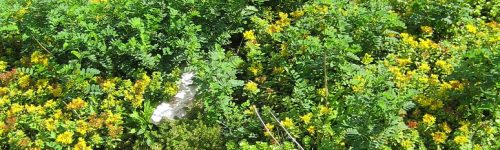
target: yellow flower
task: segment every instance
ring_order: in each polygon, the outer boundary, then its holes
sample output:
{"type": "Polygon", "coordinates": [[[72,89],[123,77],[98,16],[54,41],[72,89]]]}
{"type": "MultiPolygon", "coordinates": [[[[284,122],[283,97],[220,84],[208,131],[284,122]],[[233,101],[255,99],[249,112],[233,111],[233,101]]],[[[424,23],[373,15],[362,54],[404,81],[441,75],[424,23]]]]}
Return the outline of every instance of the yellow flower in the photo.
{"type": "Polygon", "coordinates": [[[86,142],[83,138],[79,138],[78,141],[78,142],[76,145],[75,143],[74,150],[91,150],[91,147],[87,146],[86,142]]]}
{"type": "Polygon", "coordinates": [[[413,142],[407,139],[403,140],[402,140],[400,144],[401,144],[401,146],[405,149],[412,149],[413,147],[413,142]]]}
{"type": "Polygon", "coordinates": [[[45,127],[48,131],[52,131],[56,129],[56,125],[58,122],[58,121],[51,118],[44,120],[44,125],[45,127]]]}
{"type": "Polygon", "coordinates": [[[258,66],[253,66],[248,68],[249,71],[255,76],[259,74],[260,74],[260,73],[262,70],[262,66],[260,65],[256,65],[258,66]]]}
{"type": "Polygon", "coordinates": [[[64,144],[71,144],[73,141],[73,137],[74,133],[70,131],[65,131],[64,133],[60,134],[56,137],[56,142],[58,142],[64,144]]]}
{"type": "Polygon", "coordinates": [[[3,61],[0,61],[0,72],[6,71],[5,70],[8,66],[7,62],[3,61]]]}
{"type": "Polygon", "coordinates": [[[402,37],[402,41],[406,44],[410,45],[412,47],[416,47],[418,46],[418,42],[416,41],[415,40],[413,36],[412,36],[407,33],[401,33],[400,36],[402,37]]]}
{"type": "Polygon", "coordinates": [[[105,122],[108,126],[114,124],[121,122],[122,118],[120,114],[113,114],[112,112],[108,112],[107,117],[105,121],[105,122]]]}
{"type": "Polygon", "coordinates": [[[321,105],[319,106],[320,110],[320,114],[322,115],[327,114],[330,112],[330,108],[329,108],[325,106],[321,105]]]}
{"type": "Polygon", "coordinates": [[[34,113],[38,111],[38,107],[34,105],[30,104],[30,105],[25,106],[27,112],[30,113],[34,113]]]}
{"type": "Polygon", "coordinates": [[[433,116],[429,114],[425,114],[423,117],[423,122],[427,124],[428,125],[433,125],[435,122],[436,118],[433,116]]]}
{"type": "Polygon", "coordinates": [[[178,87],[175,83],[171,82],[166,82],[164,87],[166,87],[164,91],[164,93],[165,93],[170,96],[172,96],[176,95],[178,91],[178,87]]]}
{"type": "Polygon", "coordinates": [[[47,101],[46,101],[43,107],[46,108],[53,108],[57,105],[56,102],[55,103],[52,99],[47,101]]]}
{"type": "Polygon", "coordinates": [[[48,56],[39,51],[34,51],[36,52],[32,53],[31,58],[31,63],[36,64],[40,64],[44,66],[48,66],[48,56]]]}
{"type": "Polygon", "coordinates": [[[445,142],[447,138],[447,135],[445,133],[441,132],[434,132],[436,133],[432,133],[433,140],[434,140],[436,144],[441,144],[445,142]]]}
{"type": "Polygon", "coordinates": [[[59,109],[58,109],[54,111],[54,118],[59,120],[60,119],[64,118],[63,117],[63,114],[61,110],[59,109]]]}
{"type": "Polygon", "coordinates": [[[2,96],[4,97],[0,98],[0,107],[2,107],[6,104],[11,102],[10,101],[9,96],[2,96]]]}
{"type": "Polygon", "coordinates": [[[74,99],[66,106],[67,108],[67,109],[71,110],[75,110],[83,108],[87,106],[87,103],[79,97],[74,99]]]}
{"type": "Polygon", "coordinates": [[[112,80],[106,80],[102,85],[104,91],[109,92],[113,91],[114,90],[116,85],[114,81],[112,80]]]}
{"type": "Polygon", "coordinates": [[[10,111],[10,113],[15,114],[19,113],[19,112],[23,111],[24,107],[23,106],[18,104],[19,103],[15,103],[11,106],[10,111]]]}
{"type": "Polygon", "coordinates": [[[307,114],[300,117],[302,121],[306,124],[309,124],[311,119],[313,115],[312,113],[307,113],[307,114]]]}
{"type": "Polygon", "coordinates": [[[448,83],[455,89],[461,90],[465,87],[464,86],[461,82],[460,84],[460,81],[457,80],[453,80],[448,83]]]}
{"type": "Polygon", "coordinates": [[[77,126],[76,131],[83,135],[86,134],[89,129],[89,127],[88,123],[83,120],[78,120],[76,124],[77,124],[77,126]]]}
{"type": "Polygon", "coordinates": [[[473,25],[471,24],[469,24],[465,26],[466,30],[471,33],[476,33],[477,32],[477,28],[473,25]]]}
{"type": "Polygon", "coordinates": [[[454,142],[459,145],[463,145],[468,142],[468,140],[466,136],[462,135],[458,136],[457,135],[454,139],[454,142]]]}
{"type": "Polygon", "coordinates": [[[272,35],[274,33],[278,33],[282,31],[284,29],[280,26],[275,24],[271,24],[267,29],[267,33],[272,35]]]}
{"type": "Polygon", "coordinates": [[[411,64],[411,59],[407,58],[408,59],[396,59],[397,62],[399,66],[405,66],[409,64],[411,64]]]}
{"type": "Polygon", "coordinates": [[[317,93],[322,97],[326,97],[327,93],[326,88],[321,88],[317,90],[317,93]]]}
{"type": "Polygon", "coordinates": [[[30,82],[30,76],[28,75],[24,75],[20,77],[18,81],[18,84],[23,88],[25,88],[29,86],[30,82]]]}
{"type": "Polygon", "coordinates": [[[286,117],[285,119],[281,121],[281,124],[285,127],[289,128],[293,126],[294,125],[292,120],[290,118],[286,117]]]}
{"type": "Polygon", "coordinates": [[[420,70],[424,72],[429,72],[431,69],[428,63],[425,62],[421,64],[418,68],[420,70]]]}
{"type": "Polygon", "coordinates": [[[247,32],[246,30],[243,34],[244,38],[247,40],[251,41],[255,41],[256,39],[255,35],[253,30],[248,30],[247,32]]]}
{"type": "Polygon", "coordinates": [[[272,131],[273,130],[275,126],[273,124],[267,123],[265,125],[268,130],[272,131]]]}
{"type": "Polygon", "coordinates": [[[370,55],[371,54],[365,53],[364,57],[362,59],[362,63],[366,65],[367,65],[373,62],[374,58],[370,55]]]}
{"type": "Polygon", "coordinates": [[[307,131],[311,134],[315,133],[315,127],[313,126],[309,126],[307,129],[307,131]]]}
{"type": "Polygon", "coordinates": [[[450,128],[446,122],[445,121],[442,125],[442,128],[445,133],[451,133],[452,129],[450,128]]]}
{"type": "Polygon", "coordinates": [[[423,49],[436,48],[438,48],[438,44],[434,43],[433,41],[429,39],[425,39],[425,40],[420,39],[420,43],[419,47],[423,49]]]}
{"type": "Polygon", "coordinates": [[[433,31],[432,27],[428,26],[421,26],[422,33],[423,32],[427,34],[432,34],[433,32],[433,31]]]}
{"type": "Polygon", "coordinates": [[[292,17],[297,18],[302,17],[304,15],[304,11],[302,10],[297,10],[291,13],[291,15],[292,17]]]}
{"type": "Polygon", "coordinates": [[[469,133],[469,127],[470,123],[468,122],[461,122],[459,123],[463,126],[459,127],[459,130],[467,134],[469,133]]]}
{"type": "Polygon", "coordinates": [[[247,90],[252,93],[257,93],[259,89],[258,88],[258,84],[252,81],[250,81],[245,85],[244,89],[247,90]]]}
{"type": "Polygon", "coordinates": [[[429,79],[427,76],[422,76],[424,77],[420,77],[419,76],[418,81],[423,84],[428,83],[429,79]]]}

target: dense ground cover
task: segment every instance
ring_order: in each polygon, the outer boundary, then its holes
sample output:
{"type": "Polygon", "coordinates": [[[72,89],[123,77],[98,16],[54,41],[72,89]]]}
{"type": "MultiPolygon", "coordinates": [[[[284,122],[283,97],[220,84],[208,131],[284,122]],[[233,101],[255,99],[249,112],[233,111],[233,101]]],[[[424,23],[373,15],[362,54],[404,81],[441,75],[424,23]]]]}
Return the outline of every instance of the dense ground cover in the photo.
{"type": "Polygon", "coordinates": [[[500,149],[500,143],[500,42],[500,2],[485,0],[319,0],[315,1],[297,0],[270,1],[264,0],[173,0],[0,0],[0,149],[215,149],[500,149]],[[169,101],[179,91],[178,80],[183,72],[194,71],[198,92],[186,118],[153,125],[150,120],[154,107],[163,101],[169,101]]]}

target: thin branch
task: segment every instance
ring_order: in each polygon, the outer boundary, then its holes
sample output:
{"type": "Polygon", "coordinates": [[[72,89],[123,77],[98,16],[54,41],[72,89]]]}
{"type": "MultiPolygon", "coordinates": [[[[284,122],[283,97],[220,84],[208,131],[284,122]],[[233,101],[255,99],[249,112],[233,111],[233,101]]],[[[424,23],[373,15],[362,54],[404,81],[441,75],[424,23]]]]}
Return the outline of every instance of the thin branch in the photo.
{"type": "Polygon", "coordinates": [[[280,126],[287,134],[290,139],[298,146],[300,150],[304,150],[304,148],[300,145],[301,144],[297,142],[295,138],[292,137],[292,136],[285,127],[281,125],[280,121],[270,110],[270,113],[273,117],[275,120],[276,121],[277,121],[280,126]]]}
{"type": "Polygon", "coordinates": [[[48,53],[51,55],[53,54],[49,51],[48,52],[48,48],[47,50],[41,43],[42,42],[38,42],[40,41],[38,40],[35,38],[34,38],[37,43],[48,53]]]}
{"type": "Polygon", "coordinates": [[[275,142],[276,143],[280,146],[281,146],[280,144],[273,135],[271,131],[268,129],[260,115],[256,107],[254,106],[252,106],[254,110],[257,115],[257,116],[259,119],[261,123],[267,132],[275,142]]]}

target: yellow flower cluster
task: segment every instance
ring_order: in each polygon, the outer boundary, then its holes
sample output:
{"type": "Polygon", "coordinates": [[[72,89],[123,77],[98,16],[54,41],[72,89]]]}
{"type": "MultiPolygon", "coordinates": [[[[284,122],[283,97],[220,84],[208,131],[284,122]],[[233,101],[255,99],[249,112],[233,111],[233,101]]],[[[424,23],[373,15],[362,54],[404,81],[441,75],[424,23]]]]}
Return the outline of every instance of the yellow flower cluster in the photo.
{"type": "Polygon", "coordinates": [[[429,126],[433,125],[435,123],[436,119],[435,117],[429,114],[425,114],[423,117],[423,119],[422,119],[424,123],[428,125],[429,126]]]}
{"type": "Polygon", "coordinates": [[[58,142],[64,144],[71,144],[73,141],[73,137],[74,133],[70,131],[65,131],[64,133],[60,134],[56,137],[56,142],[58,142]]]}
{"type": "Polygon", "coordinates": [[[308,113],[300,117],[302,121],[306,124],[309,124],[311,120],[311,119],[313,116],[313,114],[312,113],[308,113]]]}
{"type": "Polygon", "coordinates": [[[250,82],[247,82],[244,88],[246,90],[252,93],[257,93],[259,89],[258,88],[258,84],[252,81],[248,81],[250,82]]]}
{"type": "Polygon", "coordinates": [[[284,30],[282,29],[284,28],[289,25],[290,25],[291,21],[290,17],[289,19],[287,13],[279,12],[278,15],[280,19],[276,21],[276,22],[272,24],[268,27],[266,32],[271,35],[275,33],[278,33],[284,30]]]}
{"type": "Polygon", "coordinates": [[[74,99],[66,106],[67,109],[72,110],[76,110],[81,109],[87,106],[87,104],[84,100],[79,97],[74,99]]]}
{"type": "Polygon", "coordinates": [[[39,51],[36,51],[32,53],[31,58],[31,63],[36,64],[40,64],[46,67],[48,66],[48,63],[49,59],[48,55],[46,55],[39,51]]]}
{"type": "Polygon", "coordinates": [[[427,97],[423,95],[419,95],[415,97],[415,101],[420,104],[420,105],[424,107],[428,107],[432,110],[434,110],[441,109],[444,105],[442,101],[431,97],[427,97]]]}
{"type": "Polygon", "coordinates": [[[447,138],[447,135],[443,132],[436,132],[432,133],[432,135],[433,139],[436,144],[441,144],[445,142],[447,138]]]}
{"type": "Polygon", "coordinates": [[[421,28],[420,28],[422,32],[428,34],[432,34],[433,32],[433,31],[432,27],[428,26],[421,26],[421,28]]]}
{"type": "Polygon", "coordinates": [[[281,125],[282,125],[287,128],[290,128],[294,126],[293,120],[287,117],[285,119],[281,121],[281,125]]]}

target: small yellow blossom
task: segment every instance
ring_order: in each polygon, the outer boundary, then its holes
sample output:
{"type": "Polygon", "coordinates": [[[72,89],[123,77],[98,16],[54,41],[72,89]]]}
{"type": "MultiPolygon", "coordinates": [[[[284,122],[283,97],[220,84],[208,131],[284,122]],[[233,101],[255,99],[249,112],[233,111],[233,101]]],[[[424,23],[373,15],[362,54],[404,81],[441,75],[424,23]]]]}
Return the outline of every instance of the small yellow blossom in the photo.
{"type": "Polygon", "coordinates": [[[62,119],[64,115],[60,109],[58,109],[54,111],[54,118],[60,120],[58,119],[62,119]]]}
{"type": "Polygon", "coordinates": [[[445,121],[442,125],[442,128],[445,133],[451,133],[452,130],[446,122],[445,121]]]}
{"type": "Polygon", "coordinates": [[[329,108],[325,106],[321,105],[319,106],[320,112],[321,115],[328,114],[330,112],[330,108],[329,108]]]}
{"type": "Polygon", "coordinates": [[[291,13],[291,15],[292,17],[297,18],[302,17],[304,15],[304,11],[302,10],[297,10],[291,13]]]}
{"type": "Polygon", "coordinates": [[[74,99],[66,106],[67,108],[67,109],[71,110],[75,110],[83,108],[87,106],[87,103],[79,97],[74,99]]]}
{"type": "Polygon", "coordinates": [[[315,132],[315,127],[313,126],[309,126],[307,129],[307,130],[310,134],[314,134],[315,132]]]}
{"type": "Polygon", "coordinates": [[[433,32],[433,31],[432,27],[428,26],[421,26],[422,33],[423,32],[427,34],[432,34],[433,32]]]}
{"type": "Polygon", "coordinates": [[[73,141],[73,137],[74,133],[70,131],[66,131],[63,133],[58,135],[56,139],[56,143],[57,142],[64,144],[71,144],[73,141]]]}
{"type": "Polygon", "coordinates": [[[43,107],[46,108],[53,108],[58,104],[56,102],[51,99],[47,101],[46,101],[43,107]]]}
{"type": "Polygon", "coordinates": [[[273,131],[273,130],[275,126],[273,124],[267,123],[265,125],[268,130],[273,131]]]}
{"type": "Polygon", "coordinates": [[[74,150],[91,150],[91,147],[87,146],[87,145],[86,141],[82,138],[80,138],[79,137],[78,142],[76,145],[75,143],[74,150]]]}
{"type": "Polygon", "coordinates": [[[429,114],[425,114],[423,117],[423,122],[427,124],[428,125],[433,125],[435,122],[436,118],[433,116],[429,114]]]}
{"type": "Polygon", "coordinates": [[[252,93],[257,93],[259,89],[258,88],[258,84],[252,81],[250,81],[245,85],[244,89],[252,93]]]}
{"type": "Polygon", "coordinates": [[[322,97],[326,97],[327,93],[326,88],[321,88],[317,90],[317,93],[322,97]]]}
{"type": "Polygon", "coordinates": [[[423,63],[417,68],[420,70],[424,72],[429,72],[431,69],[428,63],[423,63]]]}
{"type": "Polygon", "coordinates": [[[15,103],[11,106],[10,111],[10,113],[15,114],[19,113],[19,112],[23,111],[24,107],[24,106],[17,104],[19,103],[15,103]]]}
{"type": "Polygon", "coordinates": [[[465,26],[466,30],[471,33],[476,33],[477,32],[477,28],[473,25],[471,24],[469,24],[465,26]]]}
{"type": "Polygon", "coordinates": [[[32,53],[31,58],[31,63],[36,64],[40,64],[47,67],[48,65],[48,56],[39,51],[34,51],[36,52],[32,53]]]}
{"type": "Polygon", "coordinates": [[[457,144],[459,145],[463,145],[468,142],[468,141],[467,137],[463,135],[458,135],[460,136],[456,136],[453,141],[457,144]]]}
{"type": "Polygon", "coordinates": [[[411,59],[407,58],[408,59],[396,59],[397,62],[399,66],[405,66],[411,64],[411,59]]]}
{"type": "Polygon", "coordinates": [[[306,124],[309,124],[311,119],[313,115],[312,113],[307,113],[307,114],[300,117],[302,121],[306,124]]]}
{"type": "Polygon", "coordinates": [[[58,121],[51,118],[44,120],[44,124],[45,128],[49,131],[52,131],[56,129],[56,124],[57,126],[58,121]]]}
{"type": "Polygon", "coordinates": [[[83,135],[87,133],[89,129],[89,127],[88,123],[83,120],[78,120],[76,124],[77,124],[77,126],[76,131],[81,134],[83,135]]]}
{"type": "Polygon", "coordinates": [[[432,133],[433,140],[434,140],[436,144],[441,144],[445,142],[447,138],[447,135],[445,133],[441,132],[434,132],[436,133],[432,133]]]}
{"type": "Polygon", "coordinates": [[[281,124],[285,127],[289,128],[293,126],[295,124],[293,122],[290,118],[286,117],[285,119],[281,121],[281,124]]]}
{"type": "Polygon", "coordinates": [[[400,144],[401,144],[401,146],[405,149],[412,149],[414,146],[412,141],[408,139],[404,139],[406,140],[402,140],[400,144]]]}
{"type": "Polygon", "coordinates": [[[253,30],[248,30],[247,32],[246,30],[243,34],[244,38],[247,40],[251,41],[255,41],[256,39],[255,35],[253,30]]]}
{"type": "Polygon", "coordinates": [[[24,75],[20,77],[18,81],[18,83],[20,87],[25,88],[29,86],[30,82],[30,76],[28,75],[24,75]]]}

